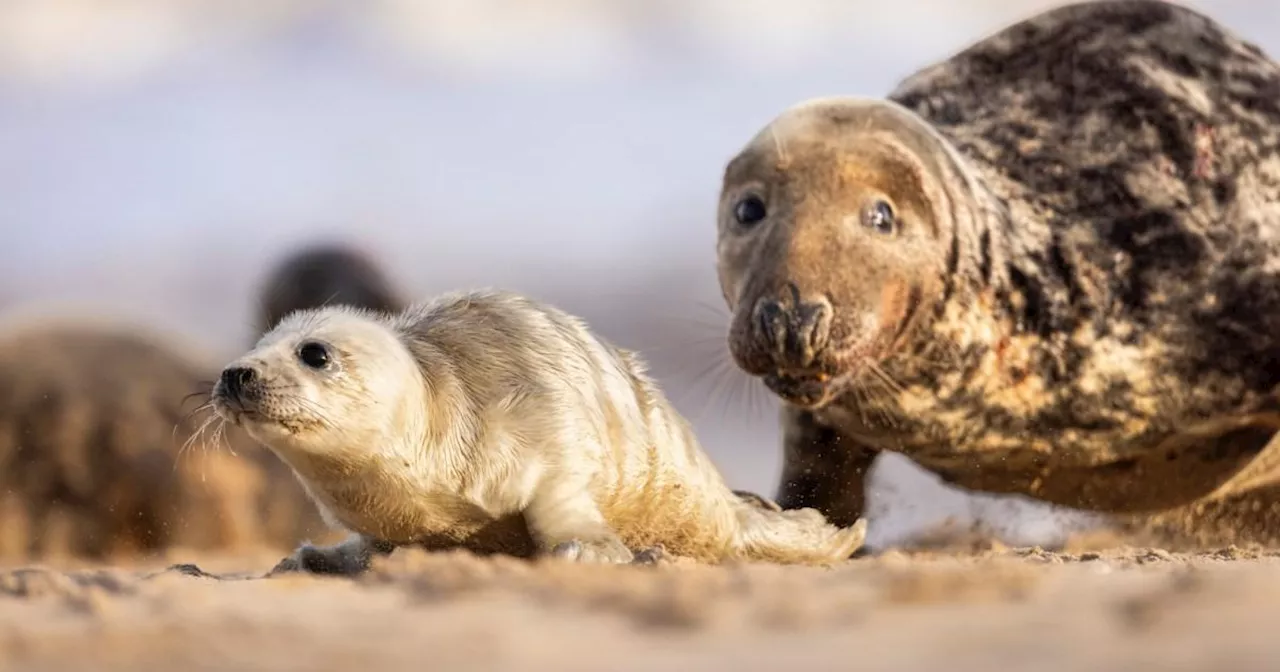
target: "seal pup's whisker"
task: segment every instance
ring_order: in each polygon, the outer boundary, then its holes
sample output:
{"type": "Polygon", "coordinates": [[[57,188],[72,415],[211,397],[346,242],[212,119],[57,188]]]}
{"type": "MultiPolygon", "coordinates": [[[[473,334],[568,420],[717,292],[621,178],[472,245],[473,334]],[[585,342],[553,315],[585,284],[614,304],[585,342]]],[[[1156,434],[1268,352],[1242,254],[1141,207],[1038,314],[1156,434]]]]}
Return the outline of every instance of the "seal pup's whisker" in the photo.
{"type": "Polygon", "coordinates": [[[183,459],[196,442],[204,443],[204,435],[210,426],[217,422],[219,419],[216,415],[210,414],[190,433],[179,449],[174,461],[174,470],[178,468],[180,460],[183,459]]]}
{"type": "Polygon", "coordinates": [[[182,399],[180,407],[184,407],[189,400],[203,397],[207,401],[214,385],[213,381],[200,381],[197,385],[197,390],[186,395],[182,399]]]}
{"type": "Polygon", "coordinates": [[[214,430],[214,449],[220,449],[225,447],[230,454],[234,456],[238,456],[234,448],[231,444],[226,434],[227,422],[220,418],[214,430]]]}

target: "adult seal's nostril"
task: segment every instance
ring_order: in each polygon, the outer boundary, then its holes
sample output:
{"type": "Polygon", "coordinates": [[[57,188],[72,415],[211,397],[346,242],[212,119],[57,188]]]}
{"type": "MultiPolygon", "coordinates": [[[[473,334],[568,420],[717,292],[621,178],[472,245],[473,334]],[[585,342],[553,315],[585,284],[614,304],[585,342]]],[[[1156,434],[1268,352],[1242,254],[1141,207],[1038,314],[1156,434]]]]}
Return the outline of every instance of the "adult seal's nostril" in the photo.
{"type": "Polygon", "coordinates": [[[797,350],[806,365],[827,345],[830,333],[831,311],[830,305],[825,301],[820,301],[801,302],[796,309],[797,339],[797,350]]]}
{"type": "Polygon", "coordinates": [[[821,301],[798,301],[788,315],[788,332],[785,354],[793,364],[802,367],[810,365],[829,338],[830,310],[827,304],[821,301]]]}
{"type": "Polygon", "coordinates": [[[224,370],[221,375],[221,382],[226,393],[233,398],[237,398],[241,397],[247,387],[253,384],[257,378],[257,374],[253,369],[245,367],[231,367],[224,370]]]}
{"type": "Polygon", "coordinates": [[[789,331],[788,324],[789,320],[782,306],[778,301],[770,299],[763,299],[756,304],[755,316],[760,337],[766,342],[771,344],[779,353],[785,349],[785,341],[789,331]]]}
{"type": "MultiPolygon", "coordinates": [[[[775,353],[789,365],[808,366],[827,343],[830,331],[831,309],[825,300],[803,301],[793,297],[786,301],[770,298],[761,299],[757,304],[755,311],[756,322],[760,338],[771,345],[775,353]]],[[[792,295],[799,294],[792,288],[792,295]]]]}

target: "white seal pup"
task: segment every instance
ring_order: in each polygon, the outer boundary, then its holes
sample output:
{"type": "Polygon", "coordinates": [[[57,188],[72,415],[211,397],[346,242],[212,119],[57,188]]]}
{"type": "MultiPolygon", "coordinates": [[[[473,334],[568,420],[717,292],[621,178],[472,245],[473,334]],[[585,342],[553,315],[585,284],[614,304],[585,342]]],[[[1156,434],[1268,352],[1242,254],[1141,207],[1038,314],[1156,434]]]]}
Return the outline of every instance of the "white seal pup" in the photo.
{"type": "Polygon", "coordinates": [[[707,562],[734,560],[822,564],[846,559],[863,544],[865,519],[840,529],[811,508],[783,511],[735,496],[701,448],[690,428],[648,376],[639,357],[594,337],[583,320],[511,292],[485,290],[449,294],[394,314],[336,305],[292,313],[263,337],[252,351],[225,367],[213,393],[215,411],[270,448],[294,470],[328,520],[354,533],[346,542],[325,549],[304,544],[277,568],[351,574],[366,568],[372,555],[406,545],[620,563],[653,558],[653,548],[707,562]]]}

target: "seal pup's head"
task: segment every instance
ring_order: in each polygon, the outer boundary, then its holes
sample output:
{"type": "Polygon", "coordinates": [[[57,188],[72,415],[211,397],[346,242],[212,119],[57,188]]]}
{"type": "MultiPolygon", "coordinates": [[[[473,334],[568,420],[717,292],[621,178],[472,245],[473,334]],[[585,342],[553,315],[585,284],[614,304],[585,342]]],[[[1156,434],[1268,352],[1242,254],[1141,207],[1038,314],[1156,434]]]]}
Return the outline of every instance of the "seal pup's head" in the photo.
{"type": "Polygon", "coordinates": [[[296,311],[331,305],[345,305],[385,312],[396,312],[405,307],[390,279],[368,254],[352,247],[334,243],[309,246],[296,251],[278,263],[261,287],[259,293],[259,309],[256,319],[257,334],[261,335],[274,326],[285,316],[296,311]]]}
{"type": "Polygon", "coordinates": [[[334,306],[291,313],[260,339],[250,352],[224,367],[212,393],[214,409],[223,419],[241,427],[296,469],[311,463],[343,464],[394,450],[413,437],[422,421],[425,391],[422,371],[388,315],[346,306],[334,306]]]}
{"type": "Polygon", "coordinates": [[[785,400],[800,407],[819,407],[836,398],[866,371],[878,365],[932,310],[926,306],[940,299],[956,237],[957,219],[962,217],[972,179],[951,145],[918,116],[893,102],[855,98],[822,98],[800,103],[778,116],[726,165],[718,212],[717,268],[722,292],[733,314],[728,340],[734,361],[785,400]]]}

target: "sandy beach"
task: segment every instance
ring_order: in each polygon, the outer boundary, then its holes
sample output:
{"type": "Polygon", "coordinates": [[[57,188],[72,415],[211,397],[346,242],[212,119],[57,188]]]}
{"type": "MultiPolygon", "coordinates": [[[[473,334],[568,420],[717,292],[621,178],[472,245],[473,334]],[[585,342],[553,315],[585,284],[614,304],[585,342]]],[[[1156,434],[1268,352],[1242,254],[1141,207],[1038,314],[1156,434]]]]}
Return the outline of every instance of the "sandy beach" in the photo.
{"type": "Polygon", "coordinates": [[[17,670],[262,669],[285,670],[528,670],[777,669],[986,670],[1002,667],[1043,670],[1126,669],[1272,669],[1280,647],[1271,625],[1280,615],[1280,553],[1234,548],[1187,554],[1144,548],[1089,550],[1084,545],[1059,552],[988,544],[940,551],[892,551],[825,569],[759,565],[709,567],[673,560],[656,567],[609,567],[400,550],[357,579],[288,575],[259,579],[278,557],[266,552],[235,557],[184,557],[181,551],[143,567],[7,567],[0,575],[0,668],[17,670]]]}

